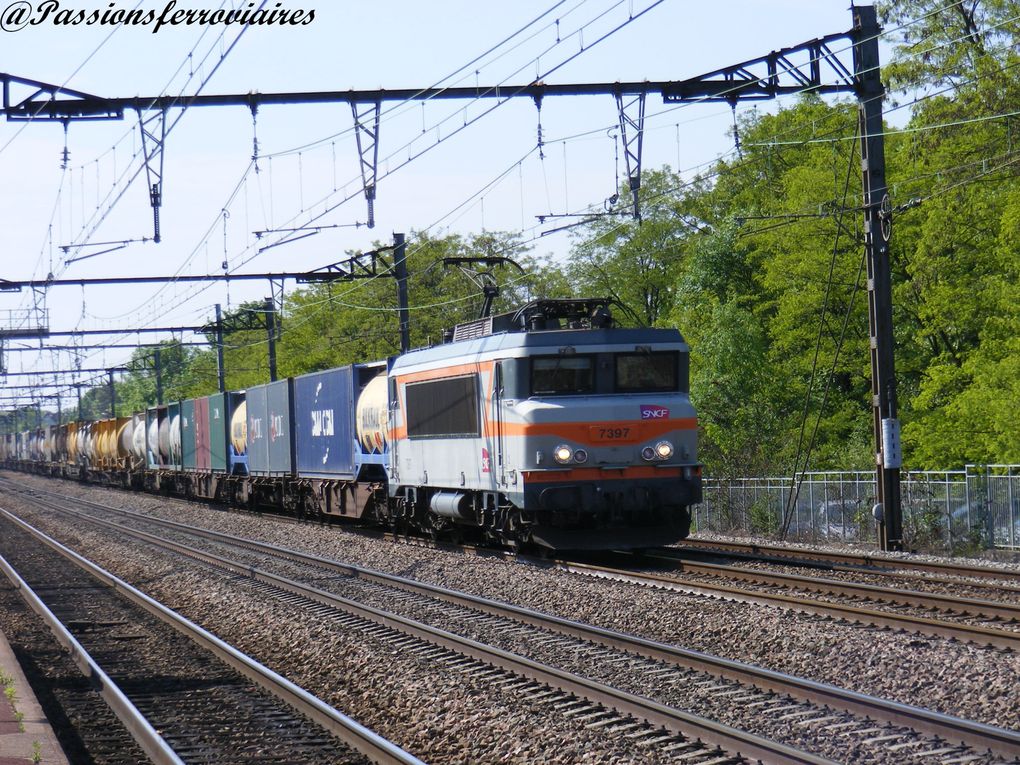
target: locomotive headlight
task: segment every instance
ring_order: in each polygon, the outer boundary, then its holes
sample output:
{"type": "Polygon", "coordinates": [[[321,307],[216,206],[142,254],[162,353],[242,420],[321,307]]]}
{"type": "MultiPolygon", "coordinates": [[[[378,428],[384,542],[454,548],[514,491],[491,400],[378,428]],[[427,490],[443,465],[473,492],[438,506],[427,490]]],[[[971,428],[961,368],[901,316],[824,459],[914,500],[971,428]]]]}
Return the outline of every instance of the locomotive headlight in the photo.
{"type": "Polygon", "coordinates": [[[566,464],[570,462],[574,455],[573,449],[566,445],[560,445],[555,448],[553,455],[556,461],[562,464],[566,464]]]}
{"type": "Polygon", "coordinates": [[[650,446],[645,446],[641,451],[641,457],[646,461],[653,461],[656,457],[656,453],[654,449],[650,446]]]}
{"type": "Polygon", "coordinates": [[[588,458],[588,454],[586,450],[582,449],[577,449],[574,453],[573,458],[574,462],[578,463],[582,463],[586,462],[588,458]]]}
{"type": "Polygon", "coordinates": [[[655,453],[658,458],[662,460],[665,460],[672,456],[674,452],[674,446],[668,441],[659,441],[655,446],[655,453]]]}

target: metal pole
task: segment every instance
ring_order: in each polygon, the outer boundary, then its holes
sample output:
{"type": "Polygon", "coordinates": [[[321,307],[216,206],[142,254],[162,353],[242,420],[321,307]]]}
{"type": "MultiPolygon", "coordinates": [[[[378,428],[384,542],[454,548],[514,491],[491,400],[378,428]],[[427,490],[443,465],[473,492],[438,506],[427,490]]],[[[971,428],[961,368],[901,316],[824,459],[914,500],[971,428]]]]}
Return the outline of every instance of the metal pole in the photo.
{"type": "Polygon", "coordinates": [[[408,297],[405,235],[401,233],[394,233],[394,268],[397,282],[398,308],[401,353],[406,353],[410,348],[408,297]]]}
{"type": "Polygon", "coordinates": [[[882,111],[884,89],[881,81],[878,39],[880,32],[875,9],[872,5],[853,8],[855,26],[854,71],[859,103],[859,124],[865,222],[865,245],[868,274],[869,324],[871,344],[872,396],[876,458],[877,517],[881,550],[891,551],[903,549],[900,486],[901,455],[893,351],[892,299],[890,259],[891,205],[886,184],[882,111]]]}
{"type": "Polygon", "coordinates": [[[155,381],[156,385],[156,401],[157,405],[161,405],[163,401],[162,369],[161,360],[161,351],[158,347],[154,352],[155,381]]]}
{"type": "Polygon", "coordinates": [[[220,304],[215,304],[217,360],[218,368],[218,384],[220,393],[225,392],[225,379],[224,362],[223,339],[223,328],[221,308],[220,304]]]}
{"type": "Polygon", "coordinates": [[[59,392],[56,394],[57,412],[57,426],[62,426],[61,398],[59,392]]]}
{"type": "Polygon", "coordinates": [[[270,376],[270,381],[274,383],[277,379],[276,344],[275,304],[273,298],[269,297],[264,300],[266,324],[268,343],[268,356],[270,376]]]}
{"type": "Polygon", "coordinates": [[[84,419],[82,410],[81,389],[81,385],[76,383],[75,387],[77,392],[77,406],[78,420],[81,421],[84,419]]]}
{"type": "Polygon", "coordinates": [[[110,416],[115,419],[116,416],[116,405],[114,381],[114,370],[108,370],[110,405],[110,416]]]}

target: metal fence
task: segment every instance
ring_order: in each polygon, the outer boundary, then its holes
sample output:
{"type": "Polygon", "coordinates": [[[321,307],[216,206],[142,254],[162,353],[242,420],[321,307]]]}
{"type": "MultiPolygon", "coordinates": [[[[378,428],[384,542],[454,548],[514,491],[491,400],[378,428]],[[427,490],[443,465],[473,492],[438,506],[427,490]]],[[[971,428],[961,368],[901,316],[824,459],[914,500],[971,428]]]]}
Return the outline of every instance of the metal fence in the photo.
{"type": "MultiPolygon", "coordinates": [[[[693,508],[694,529],[727,533],[742,532],[764,536],[780,536],[788,507],[787,538],[811,542],[876,542],[877,525],[871,513],[876,497],[874,472],[817,472],[798,474],[796,482],[789,477],[722,479],[705,478],[704,501],[693,508]],[[796,501],[790,504],[791,491],[796,494],[796,501]]],[[[912,546],[958,551],[991,548],[1020,550],[1020,465],[968,465],[964,470],[902,472],[901,487],[905,543],[912,546]]]]}

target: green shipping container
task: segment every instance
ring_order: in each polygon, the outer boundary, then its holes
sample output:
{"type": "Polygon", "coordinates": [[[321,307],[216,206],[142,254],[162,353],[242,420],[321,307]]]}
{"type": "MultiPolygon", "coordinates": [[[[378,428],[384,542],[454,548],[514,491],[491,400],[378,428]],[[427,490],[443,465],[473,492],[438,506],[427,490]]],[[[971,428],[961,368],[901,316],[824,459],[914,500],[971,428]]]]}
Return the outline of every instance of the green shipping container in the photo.
{"type": "Polygon", "coordinates": [[[227,393],[217,393],[207,397],[208,406],[210,457],[210,468],[215,472],[227,472],[227,451],[229,432],[229,413],[227,405],[227,393]]]}
{"type": "Polygon", "coordinates": [[[185,470],[194,470],[196,466],[196,433],[195,400],[186,400],[181,402],[181,433],[183,466],[185,470]]]}

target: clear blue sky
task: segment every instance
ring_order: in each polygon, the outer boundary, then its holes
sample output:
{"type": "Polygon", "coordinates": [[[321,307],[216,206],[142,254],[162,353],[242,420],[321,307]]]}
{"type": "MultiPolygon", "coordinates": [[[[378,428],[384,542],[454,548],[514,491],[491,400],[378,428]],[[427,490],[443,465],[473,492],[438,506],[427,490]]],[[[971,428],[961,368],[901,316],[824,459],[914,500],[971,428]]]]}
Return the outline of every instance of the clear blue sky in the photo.
{"type": "MultiPolygon", "coordinates": [[[[258,113],[259,172],[253,172],[253,115],[244,107],[188,109],[166,142],[161,244],[139,244],[68,265],[64,260],[103,248],[96,247],[64,253],[59,247],[82,239],[82,225],[107,209],[108,194],[124,195],[88,237],[94,243],[152,236],[152,218],[143,173],[126,189],[114,180],[134,172],[140,147],[136,114],[120,122],[76,122],[68,130],[69,169],[60,169],[65,134],[59,124],[0,122],[0,278],[152,275],[218,272],[224,259],[238,271],[304,270],[329,264],[400,231],[476,233],[482,229],[538,232],[536,215],[579,211],[610,196],[616,180],[613,140],[607,130],[617,123],[615,105],[610,97],[549,99],[542,106],[545,160],[536,153],[536,106],[525,98],[505,105],[379,182],[375,230],[341,228],[257,254],[256,230],[298,225],[360,188],[350,108],[345,105],[265,107],[258,113]],[[501,176],[503,180],[480,196],[476,193],[501,176]]],[[[370,3],[282,0],[281,9],[316,12],[308,25],[250,27],[209,77],[240,27],[167,26],[154,34],[151,26],[60,25],[54,22],[55,11],[162,10],[167,3],[129,0],[50,1],[50,18],[35,26],[0,34],[0,71],[104,96],[193,93],[207,76],[203,94],[410,87],[528,82],[579,51],[581,26],[586,48],[605,32],[655,4],[655,0],[567,0],[518,38],[450,81],[447,76],[554,6],[555,1],[419,3],[393,0],[370,3]]],[[[551,83],[683,79],[852,26],[847,0],[666,0],[546,78],[551,83]]],[[[57,289],[48,294],[51,329],[188,325],[209,321],[214,303],[231,304],[267,295],[267,285],[204,286],[57,289]]],[[[689,174],[732,148],[730,108],[717,104],[667,108],[650,96],[644,148],[646,169],[668,164],[689,174]]],[[[479,113],[478,105],[405,105],[383,119],[380,140],[380,175],[479,113]]],[[[67,367],[72,355],[8,353],[9,370],[67,367]]],[[[324,225],[365,222],[365,202],[358,196],[317,221],[324,225]]],[[[82,366],[109,366],[128,358],[125,352],[84,352],[82,366]]],[[[536,242],[535,252],[564,256],[570,239],[561,234],[536,242]]],[[[0,311],[27,305],[25,295],[0,294],[0,311]]],[[[186,1],[176,8],[231,8],[231,3],[186,1]]]]}

